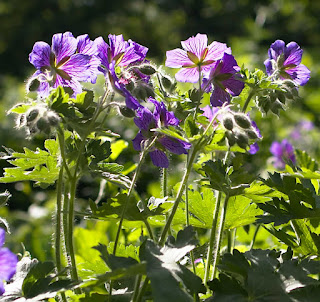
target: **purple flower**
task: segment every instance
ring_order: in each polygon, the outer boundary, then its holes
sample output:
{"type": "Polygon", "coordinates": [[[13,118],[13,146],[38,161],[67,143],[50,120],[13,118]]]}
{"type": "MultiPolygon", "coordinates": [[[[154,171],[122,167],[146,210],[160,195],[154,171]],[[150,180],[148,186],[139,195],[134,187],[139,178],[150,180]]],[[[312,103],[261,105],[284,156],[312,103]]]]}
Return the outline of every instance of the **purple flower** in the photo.
{"type": "Polygon", "coordinates": [[[302,137],[302,135],[309,131],[311,131],[314,127],[314,126],[313,122],[306,120],[302,120],[297,124],[293,130],[290,135],[294,140],[299,141],[302,137]]]}
{"type": "Polygon", "coordinates": [[[230,95],[234,96],[238,96],[244,88],[244,82],[240,80],[240,75],[237,73],[240,71],[240,67],[238,66],[236,61],[232,55],[224,53],[223,57],[219,60],[212,64],[210,72],[208,78],[204,78],[202,85],[207,92],[214,90],[213,91],[210,97],[210,102],[213,107],[221,106],[225,103],[230,103],[230,95]]]}
{"type": "Polygon", "coordinates": [[[296,42],[291,42],[286,45],[284,41],[280,40],[276,40],[271,46],[268,52],[269,58],[264,62],[266,69],[266,71],[269,76],[278,71],[281,79],[289,79],[293,81],[296,85],[301,86],[305,85],[308,81],[310,77],[310,70],[305,66],[301,64],[302,55],[303,51],[300,47],[296,42]]]}
{"type": "Polygon", "coordinates": [[[280,143],[278,142],[273,142],[270,148],[270,151],[273,155],[272,159],[274,164],[275,168],[280,169],[284,169],[287,162],[291,161],[294,165],[296,161],[294,153],[294,149],[292,145],[285,139],[280,143]]]}
{"type": "Polygon", "coordinates": [[[1,296],[4,292],[4,288],[3,281],[8,281],[12,278],[16,271],[16,267],[18,260],[17,256],[14,254],[7,248],[1,247],[4,245],[5,239],[5,232],[1,227],[0,229],[0,294],[1,296]]]}
{"type": "Polygon", "coordinates": [[[98,51],[98,56],[102,64],[105,68],[104,72],[110,69],[110,65],[112,62],[114,67],[118,66],[122,67],[126,67],[134,63],[141,62],[145,59],[148,49],[148,48],[141,45],[131,40],[125,41],[122,35],[108,35],[109,45],[104,41],[102,37],[97,38],[96,40],[98,51]]]}
{"type": "Polygon", "coordinates": [[[66,32],[63,34],[61,33],[53,35],[51,48],[46,42],[36,42],[29,56],[30,63],[34,65],[37,70],[32,77],[32,79],[38,79],[40,83],[38,91],[41,96],[48,96],[50,88],[55,88],[59,86],[72,88],[74,95],[82,92],[80,81],[86,82],[90,81],[95,82],[97,70],[97,61],[93,55],[96,50],[96,48],[87,35],[79,36],[76,40],[70,32],[66,32]]]}
{"type": "Polygon", "coordinates": [[[173,68],[183,68],[177,72],[175,76],[177,81],[183,82],[187,82],[196,83],[199,79],[199,70],[206,75],[209,71],[214,62],[222,58],[224,53],[231,53],[231,49],[227,48],[226,44],[214,41],[208,46],[208,42],[207,35],[203,34],[197,34],[196,37],[193,36],[186,40],[181,42],[183,49],[177,49],[171,50],[166,52],[166,59],[165,66],[173,68]]]}
{"type": "Polygon", "coordinates": [[[191,144],[181,140],[157,133],[154,129],[172,126],[178,126],[179,120],[175,117],[173,112],[169,112],[166,108],[163,102],[159,102],[154,99],[150,98],[148,100],[154,104],[155,108],[153,114],[147,107],[142,107],[138,108],[134,121],[140,130],[136,137],[133,140],[133,146],[136,151],[141,151],[141,146],[146,140],[151,139],[158,134],[158,138],[151,150],[149,154],[154,165],[163,168],[168,168],[169,164],[169,161],[164,151],[167,150],[176,154],[187,154],[187,150],[191,147],[191,144]]]}

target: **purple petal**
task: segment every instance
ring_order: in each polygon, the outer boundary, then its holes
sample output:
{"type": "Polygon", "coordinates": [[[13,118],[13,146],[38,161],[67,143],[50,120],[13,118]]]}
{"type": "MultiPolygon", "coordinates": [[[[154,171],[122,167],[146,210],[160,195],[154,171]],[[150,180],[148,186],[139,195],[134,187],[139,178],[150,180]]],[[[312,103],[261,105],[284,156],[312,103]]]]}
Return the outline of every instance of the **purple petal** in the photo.
{"type": "Polygon", "coordinates": [[[10,280],[15,273],[18,260],[17,256],[13,253],[7,248],[1,248],[0,251],[0,281],[2,280],[6,280],[6,281],[10,280]]]}
{"type": "Polygon", "coordinates": [[[300,47],[296,42],[291,42],[287,44],[287,45],[284,52],[285,57],[284,66],[292,64],[297,65],[299,65],[301,62],[303,50],[300,47]]]}
{"type": "Polygon", "coordinates": [[[255,143],[250,145],[249,148],[248,153],[252,154],[252,155],[257,153],[259,150],[259,146],[257,142],[255,143]]]}
{"type": "Polygon", "coordinates": [[[155,150],[149,153],[153,164],[158,167],[164,168],[168,168],[169,166],[169,161],[165,153],[164,152],[157,149],[155,149],[155,150]]]}
{"type": "Polygon", "coordinates": [[[66,72],[68,75],[76,80],[81,81],[87,81],[87,80],[90,76],[89,63],[91,59],[91,57],[87,55],[79,54],[74,54],[76,55],[72,55],[68,61],[60,67],[58,68],[66,72]]]}
{"type": "Polygon", "coordinates": [[[0,248],[4,245],[5,241],[5,230],[1,228],[0,229],[0,248]]]}
{"type": "Polygon", "coordinates": [[[224,53],[231,54],[231,48],[228,48],[226,44],[215,41],[208,46],[208,52],[206,58],[206,60],[213,60],[215,61],[220,59],[223,57],[224,53]]]}
{"type": "Polygon", "coordinates": [[[148,51],[148,48],[136,42],[131,40],[130,38],[128,41],[131,47],[132,44],[134,49],[134,50],[137,55],[139,55],[140,59],[141,60],[145,59],[146,55],[148,51]]]}
{"type": "Polygon", "coordinates": [[[286,70],[286,73],[288,73],[296,85],[301,86],[305,85],[308,81],[310,78],[310,71],[305,65],[301,64],[291,69],[286,70]]]}
{"type": "Polygon", "coordinates": [[[233,96],[237,96],[240,94],[244,87],[244,82],[241,81],[236,79],[233,77],[229,78],[229,79],[222,82],[223,86],[225,87],[227,92],[231,94],[233,96]]]}
{"type": "Polygon", "coordinates": [[[148,131],[152,126],[156,126],[155,125],[151,125],[153,121],[154,122],[155,122],[154,117],[150,110],[148,108],[144,107],[137,109],[137,117],[133,119],[138,128],[144,130],[148,131]]]}
{"type": "Polygon", "coordinates": [[[59,63],[63,58],[68,57],[69,57],[75,53],[77,49],[77,40],[72,36],[70,32],[67,32],[63,34],[55,34],[52,39],[52,50],[55,55],[56,59],[56,62],[59,63]]]}
{"type": "Polygon", "coordinates": [[[196,37],[193,36],[186,40],[181,42],[182,47],[187,51],[188,51],[195,55],[200,59],[204,51],[207,47],[207,41],[208,43],[207,35],[205,34],[197,34],[196,37]]]}
{"type": "Polygon", "coordinates": [[[281,144],[278,142],[274,142],[271,144],[270,151],[275,157],[280,158],[282,157],[283,151],[281,144]]]}
{"type": "Polygon", "coordinates": [[[285,42],[281,40],[277,40],[273,43],[272,43],[268,51],[269,57],[271,59],[277,60],[278,57],[283,53],[284,53],[285,49],[285,42]]]}
{"type": "Polygon", "coordinates": [[[222,59],[223,63],[221,68],[220,71],[221,75],[223,73],[229,73],[233,74],[240,71],[240,69],[234,57],[231,55],[225,53],[222,59]]]}
{"type": "Polygon", "coordinates": [[[201,114],[206,117],[211,121],[216,114],[219,109],[218,107],[212,107],[208,105],[200,109],[205,113],[201,114]]]}
{"type": "Polygon", "coordinates": [[[264,62],[264,64],[266,68],[266,72],[269,77],[274,71],[272,61],[273,60],[267,59],[264,62]]]}
{"type": "Polygon", "coordinates": [[[166,136],[161,138],[157,141],[160,143],[168,150],[173,153],[176,154],[180,155],[181,154],[188,154],[187,149],[190,149],[191,145],[190,143],[180,141],[180,140],[168,137],[167,138],[166,136]]]}
{"type": "Polygon", "coordinates": [[[133,46],[129,46],[126,50],[121,60],[118,64],[120,66],[125,67],[131,64],[131,63],[138,62],[142,60],[143,60],[141,56],[137,53],[136,52],[133,46]]]}
{"type": "Polygon", "coordinates": [[[116,56],[121,54],[124,53],[129,46],[129,42],[125,41],[122,34],[120,35],[113,35],[109,34],[108,36],[109,40],[111,55],[112,55],[112,59],[116,56]]]}
{"type": "Polygon", "coordinates": [[[100,60],[101,64],[108,70],[109,68],[109,64],[108,55],[110,47],[109,46],[103,39],[102,37],[98,37],[97,39],[96,37],[95,43],[97,47],[98,53],[98,55],[97,55],[100,60]]]}
{"type": "Polygon", "coordinates": [[[193,63],[189,58],[187,55],[186,51],[185,51],[181,49],[175,49],[166,52],[166,59],[165,66],[173,68],[180,68],[184,66],[194,65],[193,64],[193,63]]]}
{"type": "Polygon", "coordinates": [[[185,82],[196,83],[199,79],[199,72],[197,67],[193,68],[183,68],[176,73],[175,76],[176,80],[180,82],[185,82]]]}
{"type": "Polygon", "coordinates": [[[57,88],[58,86],[67,87],[71,88],[73,91],[72,97],[74,97],[78,94],[82,92],[82,87],[80,83],[76,80],[72,79],[71,80],[67,80],[58,75],[56,77],[56,81],[53,86],[53,88],[57,88]]]}
{"type": "Polygon", "coordinates": [[[50,66],[50,56],[51,50],[50,46],[47,43],[43,42],[36,42],[33,47],[33,48],[32,52],[29,55],[29,59],[30,63],[34,65],[35,67],[39,69],[44,66],[50,66]]]}
{"type": "Polygon", "coordinates": [[[93,55],[97,53],[97,46],[95,42],[90,39],[88,34],[84,34],[77,37],[77,52],[83,54],[92,56],[93,55]]]}
{"type": "Polygon", "coordinates": [[[225,103],[229,103],[230,101],[230,97],[229,93],[219,87],[219,86],[216,85],[215,84],[213,93],[212,93],[210,98],[210,102],[213,107],[220,107],[225,103]]]}
{"type": "Polygon", "coordinates": [[[132,140],[133,146],[136,151],[141,151],[141,143],[144,139],[145,141],[145,137],[140,133],[142,132],[139,131],[135,138],[132,140]]]}
{"type": "Polygon", "coordinates": [[[126,93],[125,91],[125,101],[126,105],[129,109],[136,110],[139,108],[142,108],[142,105],[138,102],[139,101],[135,98],[127,91],[126,93]]]}

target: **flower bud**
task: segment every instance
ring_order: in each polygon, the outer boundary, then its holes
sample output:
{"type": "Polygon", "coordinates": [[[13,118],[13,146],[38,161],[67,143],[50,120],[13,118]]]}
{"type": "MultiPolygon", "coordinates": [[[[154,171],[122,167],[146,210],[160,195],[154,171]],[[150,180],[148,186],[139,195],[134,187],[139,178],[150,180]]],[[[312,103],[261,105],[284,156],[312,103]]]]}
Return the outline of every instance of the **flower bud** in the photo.
{"type": "Polygon", "coordinates": [[[230,115],[225,115],[227,116],[223,117],[223,122],[222,120],[223,125],[226,129],[231,131],[233,128],[233,119],[231,115],[229,114],[230,115]]]}
{"type": "Polygon", "coordinates": [[[157,72],[155,68],[153,66],[149,65],[142,65],[138,67],[139,70],[142,74],[147,75],[152,75],[157,72]]]}
{"type": "Polygon", "coordinates": [[[32,109],[26,114],[26,118],[27,124],[31,123],[32,122],[37,118],[39,114],[39,110],[35,108],[33,109],[32,109]]]}
{"type": "Polygon", "coordinates": [[[236,143],[239,144],[237,145],[245,150],[249,143],[249,140],[247,134],[243,132],[237,132],[236,135],[236,143]]]}
{"type": "Polygon", "coordinates": [[[236,142],[235,136],[233,132],[231,131],[226,131],[226,137],[228,141],[228,144],[230,147],[234,145],[236,142]]]}
{"type": "Polygon", "coordinates": [[[36,78],[31,78],[27,83],[26,88],[28,92],[32,92],[37,91],[40,85],[40,81],[36,78]]]}
{"type": "Polygon", "coordinates": [[[121,106],[123,105],[119,106],[119,110],[120,112],[124,117],[131,118],[135,117],[135,113],[134,110],[132,110],[126,106],[121,106]]]}
{"type": "Polygon", "coordinates": [[[48,119],[44,117],[40,117],[37,122],[36,125],[38,129],[42,132],[48,133],[46,132],[50,131],[50,125],[48,119]]]}
{"type": "Polygon", "coordinates": [[[55,113],[51,111],[50,110],[47,114],[47,118],[50,125],[51,126],[55,127],[58,126],[58,125],[60,121],[60,117],[55,113]]]}
{"type": "Polygon", "coordinates": [[[255,140],[259,138],[257,132],[252,129],[247,129],[246,132],[247,136],[251,139],[254,139],[255,140]]]}
{"type": "Polygon", "coordinates": [[[251,122],[249,118],[244,114],[243,114],[238,113],[234,115],[234,118],[237,124],[238,125],[242,128],[246,129],[251,127],[251,122]]]}
{"type": "Polygon", "coordinates": [[[171,89],[173,84],[169,77],[163,76],[161,78],[161,84],[162,84],[164,88],[169,90],[171,89]]]}

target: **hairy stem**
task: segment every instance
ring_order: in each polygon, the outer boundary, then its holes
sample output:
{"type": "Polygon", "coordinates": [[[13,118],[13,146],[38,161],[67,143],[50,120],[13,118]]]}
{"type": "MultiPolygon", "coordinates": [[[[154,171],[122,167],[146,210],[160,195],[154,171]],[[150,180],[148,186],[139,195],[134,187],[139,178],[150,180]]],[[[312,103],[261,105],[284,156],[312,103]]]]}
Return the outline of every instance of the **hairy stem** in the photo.
{"type": "Polygon", "coordinates": [[[210,271],[210,267],[212,260],[214,243],[215,243],[217,225],[221,201],[222,194],[219,190],[216,203],[213,215],[212,225],[210,235],[208,252],[207,253],[207,258],[205,268],[204,283],[206,284],[208,280],[210,271]]]}
{"type": "Polygon", "coordinates": [[[253,89],[251,89],[246,100],[242,110],[243,113],[245,113],[249,104],[249,103],[254,95],[255,95],[255,90],[253,89]]]}
{"type": "Polygon", "coordinates": [[[216,243],[214,247],[213,256],[212,273],[211,278],[212,280],[215,276],[216,272],[216,268],[219,256],[222,237],[227,208],[229,197],[230,196],[226,195],[223,203],[222,206],[219,223],[218,230],[217,229],[216,243]]]}

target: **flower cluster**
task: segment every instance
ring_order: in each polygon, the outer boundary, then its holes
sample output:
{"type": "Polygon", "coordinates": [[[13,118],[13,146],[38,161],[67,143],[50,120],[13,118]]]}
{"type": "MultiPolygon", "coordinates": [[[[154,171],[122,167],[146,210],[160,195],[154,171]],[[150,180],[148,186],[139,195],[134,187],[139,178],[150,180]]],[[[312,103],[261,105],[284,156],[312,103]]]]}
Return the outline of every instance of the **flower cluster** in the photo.
{"type": "Polygon", "coordinates": [[[164,150],[167,150],[175,154],[187,154],[187,150],[191,147],[191,144],[182,140],[170,137],[156,132],[156,129],[171,126],[179,126],[179,120],[174,116],[173,112],[168,111],[164,103],[163,102],[159,102],[152,98],[149,98],[149,102],[153,103],[155,108],[153,113],[146,107],[139,108],[137,111],[137,116],[134,120],[135,124],[139,127],[140,131],[133,140],[133,145],[136,151],[140,151],[143,146],[144,142],[152,138],[157,134],[157,139],[149,154],[154,165],[163,168],[168,168],[169,164],[169,161],[164,150]]]}
{"type": "Polygon", "coordinates": [[[8,249],[9,248],[1,247],[4,245],[5,241],[5,232],[1,227],[0,229],[0,294],[1,296],[4,292],[4,288],[3,281],[8,281],[12,278],[16,271],[16,267],[18,262],[18,260],[17,256],[8,249]]]}

